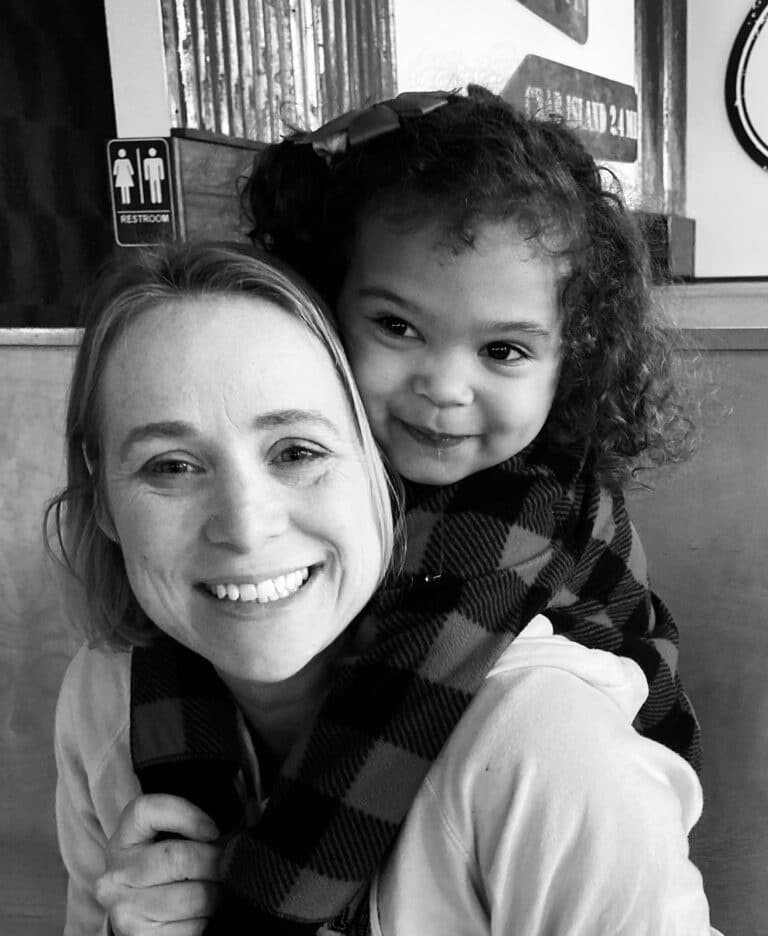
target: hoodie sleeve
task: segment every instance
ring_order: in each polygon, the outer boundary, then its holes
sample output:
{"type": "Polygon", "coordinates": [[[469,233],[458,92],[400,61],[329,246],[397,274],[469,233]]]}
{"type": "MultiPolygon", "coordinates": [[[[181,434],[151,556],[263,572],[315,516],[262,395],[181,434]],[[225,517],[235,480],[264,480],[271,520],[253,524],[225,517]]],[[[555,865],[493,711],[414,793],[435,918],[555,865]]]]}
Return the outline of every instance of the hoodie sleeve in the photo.
{"type": "Polygon", "coordinates": [[[518,637],[493,670],[430,773],[406,821],[396,850],[378,885],[378,911],[382,932],[432,932],[427,920],[410,919],[408,927],[390,924],[419,912],[410,908],[419,903],[433,918],[436,905],[444,922],[461,921],[457,932],[498,936],[595,936],[709,936],[712,932],[701,875],[689,859],[688,835],[702,810],[702,791],[695,772],[678,754],[636,733],[631,724],[648,691],[644,676],[635,662],[581,646],[553,634],[546,618],[539,617],[518,637]]]}
{"type": "Polygon", "coordinates": [[[131,768],[128,746],[128,682],[129,654],[109,654],[82,648],[70,664],[61,687],[56,711],[55,750],[57,769],[56,816],[59,847],[68,875],[67,906],[64,936],[103,936],[108,933],[108,923],[105,911],[96,899],[95,884],[104,869],[104,849],[125,805],[140,792],[131,768]]]}

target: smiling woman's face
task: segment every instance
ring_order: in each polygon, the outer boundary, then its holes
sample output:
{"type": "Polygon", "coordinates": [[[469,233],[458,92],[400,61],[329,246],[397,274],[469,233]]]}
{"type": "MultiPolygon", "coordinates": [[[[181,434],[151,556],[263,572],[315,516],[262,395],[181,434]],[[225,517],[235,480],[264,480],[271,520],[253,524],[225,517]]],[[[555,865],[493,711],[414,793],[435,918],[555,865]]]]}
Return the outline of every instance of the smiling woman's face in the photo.
{"type": "Polygon", "coordinates": [[[178,298],[148,311],[134,321],[112,351],[100,387],[103,463],[108,516],[103,517],[104,530],[120,544],[130,585],[146,614],[161,630],[211,661],[223,675],[259,682],[275,682],[292,676],[335,640],[369,599],[380,576],[382,554],[366,470],[348,403],[327,352],[299,321],[267,300],[239,295],[178,298]]]}

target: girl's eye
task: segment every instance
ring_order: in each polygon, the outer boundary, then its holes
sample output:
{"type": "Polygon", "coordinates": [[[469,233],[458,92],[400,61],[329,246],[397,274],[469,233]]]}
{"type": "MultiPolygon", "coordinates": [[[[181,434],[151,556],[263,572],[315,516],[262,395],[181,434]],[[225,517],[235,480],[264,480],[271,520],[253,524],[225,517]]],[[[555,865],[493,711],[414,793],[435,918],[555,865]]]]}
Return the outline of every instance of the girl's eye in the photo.
{"type": "Polygon", "coordinates": [[[398,337],[415,337],[416,333],[415,329],[402,319],[392,316],[382,316],[375,320],[381,329],[388,333],[398,337]]]}
{"type": "Polygon", "coordinates": [[[485,354],[490,358],[495,361],[511,363],[526,359],[528,356],[520,347],[506,342],[495,342],[486,346],[484,350],[485,354]]]}

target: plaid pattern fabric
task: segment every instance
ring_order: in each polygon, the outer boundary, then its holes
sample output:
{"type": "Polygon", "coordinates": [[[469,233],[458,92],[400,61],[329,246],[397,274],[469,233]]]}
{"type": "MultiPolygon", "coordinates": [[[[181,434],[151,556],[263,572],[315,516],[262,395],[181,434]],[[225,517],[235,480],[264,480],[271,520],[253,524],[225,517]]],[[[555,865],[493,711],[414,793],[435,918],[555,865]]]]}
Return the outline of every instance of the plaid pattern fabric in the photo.
{"type": "MultiPolygon", "coordinates": [[[[700,768],[699,728],[676,674],[677,632],[670,614],[649,589],[643,552],[620,495],[612,495],[595,481],[576,459],[550,455],[534,448],[502,464],[446,488],[409,488],[407,585],[380,590],[356,631],[355,653],[342,662],[318,717],[283,766],[260,823],[233,836],[228,855],[227,878],[231,900],[209,926],[208,934],[262,931],[266,933],[367,932],[362,894],[388,851],[426,773],[499,654],[535,614],[545,612],[558,631],[583,644],[634,658],[647,676],[650,694],[635,723],[638,730],[675,750],[700,768]]],[[[196,746],[198,757],[217,759],[219,714],[207,708],[205,681],[180,679],[182,666],[169,676],[164,662],[153,648],[134,652],[134,683],[153,686],[152,705],[133,699],[134,767],[141,780],[145,765],[178,761],[180,752],[196,746]],[[161,741],[159,729],[176,736],[161,741]],[[174,713],[160,717],[159,704],[174,713]]]]}

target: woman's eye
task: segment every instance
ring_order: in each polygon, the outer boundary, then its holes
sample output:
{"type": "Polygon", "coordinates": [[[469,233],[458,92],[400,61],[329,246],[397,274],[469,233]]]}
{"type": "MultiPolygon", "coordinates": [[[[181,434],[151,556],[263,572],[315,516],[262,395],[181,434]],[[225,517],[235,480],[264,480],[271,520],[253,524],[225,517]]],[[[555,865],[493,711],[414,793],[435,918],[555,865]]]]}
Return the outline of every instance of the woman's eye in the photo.
{"type": "Polygon", "coordinates": [[[290,465],[297,465],[319,461],[328,456],[329,453],[325,450],[301,443],[291,443],[279,448],[273,458],[273,462],[277,464],[290,465]]]}
{"type": "Polygon", "coordinates": [[[486,346],[484,350],[485,354],[494,361],[507,362],[516,362],[527,358],[528,356],[520,347],[506,342],[495,342],[486,346]]]}
{"type": "Polygon", "coordinates": [[[390,334],[400,337],[415,337],[416,333],[415,329],[402,319],[392,316],[381,316],[376,321],[381,329],[390,334]]]}
{"type": "Polygon", "coordinates": [[[182,459],[171,458],[169,459],[160,459],[150,462],[144,469],[147,474],[158,476],[176,476],[199,473],[201,469],[187,461],[182,459]]]}

